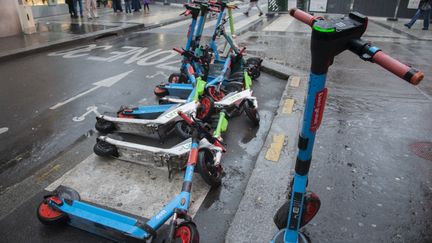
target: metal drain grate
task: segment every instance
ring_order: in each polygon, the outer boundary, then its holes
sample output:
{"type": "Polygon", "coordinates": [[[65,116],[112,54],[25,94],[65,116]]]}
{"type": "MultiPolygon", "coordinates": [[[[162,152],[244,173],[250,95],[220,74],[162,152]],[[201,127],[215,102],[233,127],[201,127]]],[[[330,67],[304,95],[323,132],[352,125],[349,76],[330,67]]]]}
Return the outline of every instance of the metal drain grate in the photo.
{"type": "Polygon", "coordinates": [[[425,159],[432,161],[432,142],[415,142],[417,143],[412,143],[410,146],[411,151],[417,155],[418,156],[425,159]]]}

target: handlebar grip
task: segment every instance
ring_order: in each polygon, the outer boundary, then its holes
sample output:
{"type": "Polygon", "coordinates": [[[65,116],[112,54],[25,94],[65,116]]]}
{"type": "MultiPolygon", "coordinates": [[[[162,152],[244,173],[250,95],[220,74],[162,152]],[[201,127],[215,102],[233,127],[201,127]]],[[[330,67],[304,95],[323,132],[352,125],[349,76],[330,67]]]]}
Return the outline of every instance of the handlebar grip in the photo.
{"type": "Polygon", "coordinates": [[[194,122],[191,118],[184,113],[180,111],[179,110],[178,114],[182,119],[186,121],[186,123],[189,123],[187,124],[192,125],[194,122]]]}
{"type": "Polygon", "coordinates": [[[294,8],[289,11],[290,15],[304,23],[310,26],[312,26],[313,23],[315,19],[315,17],[309,14],[308,13],[298,9],[294,8]]]}
{"type": "Polygon", "coordinates": [[[381,51],[380,51],[373,55],[372,60],[373,62],[378,64],[389,71],[401,78],[405,80],[414,85],[417,85],[424,77],[424,73],[408,66],[402,63],[381,51]]]}

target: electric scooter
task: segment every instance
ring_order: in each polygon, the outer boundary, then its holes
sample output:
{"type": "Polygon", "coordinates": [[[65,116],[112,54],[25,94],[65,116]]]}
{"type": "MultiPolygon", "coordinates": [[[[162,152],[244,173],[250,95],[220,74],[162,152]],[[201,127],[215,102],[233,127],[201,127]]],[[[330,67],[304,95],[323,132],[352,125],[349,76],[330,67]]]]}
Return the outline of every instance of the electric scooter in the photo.
{"type": "MultiPolygon", "coordinates": [[[[190,137],[186,137],[184,141],[171,148],[166,149],[117,140],[106,136],[99,136],[93,150],[99,156],[119,159],[125,161],[152,166],[160,168],[166,168],[168,171],[168,177],[170,180],[174,171],[179,171],[185,168],[185,162],[191,146],[192,141],[190,137]]],[[[222,141],[221,134],[227,130],[228,122],[225,116],[225,113],[220,112],[217,125],[212,135],[222,141]]],[[[214,150],[213,145],[209,144],[207,140],[202,140],[200,143],[200,148],[214,150]]],[[[188,126],[181,129],[181,133],[192,133],[193,129],[186,121],[182,120],[188,126]]],[[[211,129],[207,124],[200,121],[193,120],[210,131],[211,129]]],[[[220,162],[220,158],[219,154],[215,154],[215,159],[220,162]]]]}
{"type": "MultiPolygon", "coordinates": [[[[250,58],[246,61],[244,61],[243,54],[245,47],[241,50],[235,45],[231,37],[225,33],[224,25],[227,21],[223,16],[228,5],[224,0],[219,2],[211,2],[204,4],[220,8],[217,11],[213,7],[213,12],[219,11],[219,12],[214,33],[210,42],[210,48],[202,48],[194,53],[207,53],[202,51],[210,49],[215,56],[214,63],[206,65],[202,74],[204,79],[207,80],[206,91],[209,86],[208,92],[214,100],[219,100],[224,94],[219,90],[214,90],[215,84],[222,82],[226,85],[231,81],[235,81],[240,82],[243,77],[243,71],[246,69],[253,79],[259,78],[262,59],[258,58],[250,58]],[[222,35],[225,38],[235,56],[229,55],[224,59],[222,59],[216,45],[216,38],[222,35]],[[229,71],[228,73],[227,67],[229,67],[229,71]]],[[[169,79],[169,84],[160,84],[155,89],[155,94],[160,98],[168,95],[178,97],[176,98],[184,99],[188,93],[187,90],[192,89],[192,85],[180,80],[188,80],[186,79],[175,78],[177,79],[169,79]],[[174,94],[176,88],[184,92],[182,95],[174,94]]],[[[233,28],[233,23],[232,14],[229,7],[228,9],[230,26],[233,28]]],[[[202,29],[198,28],[197,31],[196,38],[200,39],[202,29]]],[[[193,65],[196,69],[200,69],[197,65],[193,65]]],[[[207,54],[209,58],[212,54],[207,54]]]]}
{"type": "Polygon", "coordinates": [[[298,142],[298,153],[295,165],[295,172],[288,199],[277,212],[274,218],[275,223],[280,230],[274,236],[271,242],[276,243],[282,242],[287,243],[300,243],[307,242],[306,237],[298,230],[311,220],[318,211],[321,204],[318,196],[306,190],[308,183],[308,173],[310,168],[313,148],[316,133],[321,123],[327,95],[327,89],[325,85],[327,72],[335,56],[348,49],[362,59],[379,65],[403,79],[414,85],[418,84],[424,77],[423,73],[392,58],[376,47],[361,38],[367,27],[368,18],[360,13],[352,12],[346,17],[331,19],[316,17],[297,9],[292,9],[289,14],[312,28],[311,45],[312,62],[302,128],[298,142]]]}
{"type": "Polygon", "coordinates": [[[167,221],[171,218],[167,242],[173,242],[177,240],[188,243],[191,242],[195,243],[199,242],[199,234],[197,228],[188,213],[192,183],[195,168],[205,180],[211,180],[214,185],[220,185],[222,175],[220,163],[217,165],[213,154],[223,153],[226,150],[219,140],[211,135],[206,129],[183,113],[178,114],[189,123],[193,129],[191,146],[185,170],[183,184],[181,192],[161,210],[148,221],[109,210],[81,201],[78,193],[74,189],[63,187],[58,188],[53,194],[47,195],[39,205],[37,211],[37,217],[42,223],[50,225],[67,224],[78,228],[116,241],[133,240],[148,240],[156,238],[158,229],[167,221]],[[200,140],[206,140],[214,146],[211,148],[200,148],[200,140]]]}

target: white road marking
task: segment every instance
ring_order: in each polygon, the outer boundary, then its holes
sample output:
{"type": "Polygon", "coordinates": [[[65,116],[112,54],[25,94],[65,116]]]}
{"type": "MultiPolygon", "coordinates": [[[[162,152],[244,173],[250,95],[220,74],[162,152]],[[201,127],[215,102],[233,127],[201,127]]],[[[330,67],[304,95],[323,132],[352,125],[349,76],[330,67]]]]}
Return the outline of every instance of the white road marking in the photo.
{"type": "Polygon", "coordinates": [[[62,102],[60,102],[49,108],[52,110],[56,109],[62,106],[79,98],[100,88],[101,87],[105,87],[109,88],[110,87],[125,77],[129,74],[135,70],[130,70],[132,71],[125,72],[106,79],[93,83],[94,87],[79,94],[62,102]]]}
{"type": "Polygon", "coordinates": [[[293,22],[294,18],[287,14],[285,14],[266,27],[265,27],[263,31],[273,31],[282,32],[286,31],[291,23],[293,22]]]}
{"type": "Polygon", "coordinates": [[[9,129],[10,128],[4,127],[2,128],[0,128],[0,134],[6,133],[9,129]]]}
{"type": "Polygon", "coordinates": [[[168,78],[169,76],[165,74],[165,73],[161,71],[157,71],[155,74],[151,75],[146,75],[146,78],[153,78],[159,75],[164,76],[162,77],[168,78]]]}
{"type": "Polygon", "coordinates": [[[95,113],[96,116],[98,116],[101,114],[98,111],[98,107],[96,106],[91,106],[86,108],[87,111],[82,115],[78,117],[73,117],[72,120],[76,122],[80,122],[84,120],[87,115],[91,113],[95,113]]]}

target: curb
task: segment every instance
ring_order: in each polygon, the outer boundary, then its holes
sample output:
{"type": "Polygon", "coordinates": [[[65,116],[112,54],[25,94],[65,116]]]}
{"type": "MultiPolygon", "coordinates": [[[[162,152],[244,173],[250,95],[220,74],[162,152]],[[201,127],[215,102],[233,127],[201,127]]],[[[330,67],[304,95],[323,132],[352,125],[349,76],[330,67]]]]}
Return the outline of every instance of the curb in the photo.
{"type": "MultiPolygon", "coordinates": [[[[297,147],[297,139],[301,123],[301,119],[304,107],[304,100],[306,92],[307,80],[306,74],[302,74],[300,84],[298,88],[292,87],[293,77],[288,81],[280,101],[277,113],[272,122],[271,127],[264,144],[258,156],[252,173],[250,177],[243,197],[240,203],[226,235],[225,242],[229,243],[256,242],[269,242],[273,236],[277,229],[273,222],[273,215],[285,200],[286,194],[294,164],[297,147]],[[279,153],[274,161],[267,160],[275,146],[275,140],[280,140],[278,139],[283,138],[280,144],[279,153]],[[288,100],[294,100],[295,104],[291,106],[292,110],[286,111],[288,100]]],[[[266,71],[287,76],[286,72],[280,72],[280,70],[273,70],[266,65],[266,71]]]]}
{"type": "Polygon", "coordinates": [[[60,40],[32,47],[23,48],[16,50],[11,51],[4,54],[0,54],[0,62],[40,52],[52,49],[85,42],[92,41],[105,37],[110,36],[116,36],[123,35],[130,32],[148,30],[160,27],[174,23],[184,20],[184,17],[177,17],[177,18],[161,23],[156,24],[152,24],[148,26],[145,24],[135,24],[131,26],[123,27],[116,27],[105,31],[101,31],[78,36],[78,37],[66,40],[60,40]]]}

